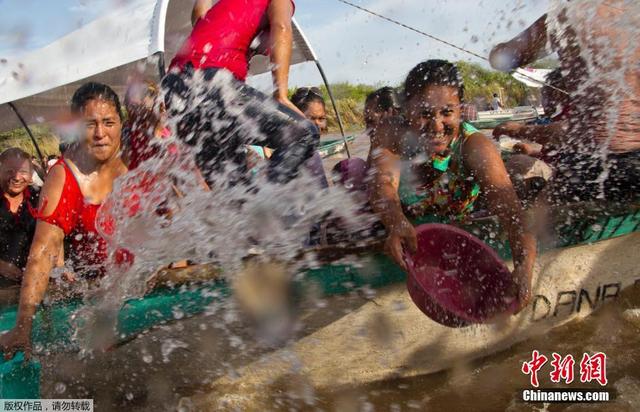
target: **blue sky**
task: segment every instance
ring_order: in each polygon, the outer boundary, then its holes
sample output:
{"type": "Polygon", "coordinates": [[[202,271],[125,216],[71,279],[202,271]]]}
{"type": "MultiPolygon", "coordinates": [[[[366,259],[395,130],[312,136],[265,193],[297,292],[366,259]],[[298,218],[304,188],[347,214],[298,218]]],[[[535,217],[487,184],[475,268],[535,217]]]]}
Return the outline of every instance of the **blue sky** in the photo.
{"type": "MultiPolygon", "coordinates": [[[[358,83],[398,84],[414,64],[429,58],[441,58],[479,62],[479,60],[400,27],[366,14],[334,0],[297,0],[296,17],[316,51],[331,81],[347,81],[358,83]]],[[[512,37],[546,11],[549,0],[351,0],[365,7],[485,56],[493,44],[512,37]]],[[[0,0],[0,58],[18,50],[24,50],[42,46],[95,18],[112,3],[127,0],[0,0]]],[[[306,64],[293,67],[291,71],[291,85],[319,84],[320,80],[314,65],[306,64]]],[[[253,83],[265,89],[268,79],[253,79],[253,83]]]]}

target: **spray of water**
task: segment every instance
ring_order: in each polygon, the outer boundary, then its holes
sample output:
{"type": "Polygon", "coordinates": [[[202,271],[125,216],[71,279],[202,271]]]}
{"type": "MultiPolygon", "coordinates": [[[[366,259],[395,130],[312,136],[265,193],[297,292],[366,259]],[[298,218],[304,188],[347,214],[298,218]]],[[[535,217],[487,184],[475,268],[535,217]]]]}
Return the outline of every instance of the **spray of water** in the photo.
{"type": "MultiPolygon", "coordinates": [[[[237,166],[230,164],[209,176],[210,190],[204,189],[193,158],[201,146],[189,147],[171,136],[161,143],[163,156],[151,158],[115,182],[112,193],[103,204],[97,218],[97,227],[107,241],[112,257],[124,250],[134,255],[133,262],[109,268],[99,288],[87,297],[86,304],[77,315],[80,327],[77,337],[81,346],[87,349],[106,344],[102,337],[96,342],[97,329],[110,331],[112,341],[117,312],[126,299],[142,295],[147,289],[147,280],[160,268],[184,259],[199,263],[215,263],[231,283],[235,276],[243,271],[248,257],[261,262],[281,262],[288,279],[305,267],[314,266],[314,255],[305,252],[310,240],[310,234],[320,221],[328,216],[341,219],[350,232],[365,228],[370,224],[371,217],[358,216],[359,206],[344,188],[321,189],[313,176],[301,169],[298,177],[285,184],[276,184],[267,179],[267,163],[254,168],[251,183],[228,184],[239,175],[237,166]]],[[[240,121],[238,133],[244,136],[261,134],[255,120],[240,121]]],[[[214,120],[214,130],[221,130],[229,126],[225,119],[214,120]]],[[[233,99],[235,90],[225,86],[222,91],[226,99],[233,99]]],[[[212,103],[200,100],[200,105],[212,103]]],[[[209,86],[196,83],[197,87],[209,86]]]]}
{"type": "Polygon", "coordinates": [[[639,103],[637,94],[638,70],[637,64],[640,53],[640,31],[637,20],[640,13],[640,3],[626,0],[615,1],[587,0],[576,3],[563,0],[553,0],[547,18],[548,32],[560,49],[563,73],[571,86],[576,113],[582,114],[572,119],[571,132],[575,137],[568,142],[570,151],[587,159],[581,167],[586,168],[595,162],[602,166],[602,170],[592,183],[597,183],[599,188],[598,198],[605,198],[605,183],[611,171],[608,156],[616,150],[614,140],[621,135],[637,134],[629,139],[637,142],[640,123],[633,114],[639,103]]]}

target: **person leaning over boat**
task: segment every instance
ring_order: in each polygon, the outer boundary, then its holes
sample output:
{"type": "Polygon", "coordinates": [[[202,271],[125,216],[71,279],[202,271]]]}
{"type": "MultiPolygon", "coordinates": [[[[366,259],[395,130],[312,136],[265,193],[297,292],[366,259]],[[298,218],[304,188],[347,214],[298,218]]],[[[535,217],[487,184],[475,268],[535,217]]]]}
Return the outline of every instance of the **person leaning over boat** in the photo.
{"type": "Polygon", "coordinates": [[[291,101],[305,116],[309,120],[316,126],[321,134],[325,134],[328,132],[326,106],[324,98],[319,88],[315,87],[300,87],[295,91],[291,97],[291,101]]]}
{"type": "Polygon", "coordinates": [[[600,198],[622,202],[637,198],[640,188],[640,40],[635,19],[640,11],[640,2],[609,1],[599,0],[588,2],[567,2],[539,18],[528,28],[513,39],[495,46],[490,53],[490,64],[498,70],[509,71],[533,62],[551,52],[557,52],[564,77],[564,91],[568,92],[570,109],[566,123],[556,122],[540,127],[537,142],[544,145],[552,144],[558,147],[557,170],[550,185],[549,202],[562,204],[568,201],[588,201],[600,198]],[[597,63],[584,60],[592,55],[597,63]]]}
{"type": "Polygon", "coordinates": [[[513,183],[519,196],[527,206],[533,203],[552,177],[553,173],[553,167],[558,161],[558,147],[551,142],[541,145],[538,141],[545,142],[547,138],[546,133],[546,125],[560,122],[566,128],[571,106],[568,95],[559,91],[565,89],[564,80],[560,69],[555,69],[545,77],[546,84],[541,88],[541,101],[544,111],[544,117],[540,118],[533,124],[526,124],[518,122],[506,122],[494,127],[492,134],[496,140],[504,135],[521,141],[513,145],[512,152],[507,161],[506,166],[513,183]]]}
{"type": "Polygon", "coordinates": [[[385,86],[367,95],[364,106],[363,115],[365,126],[365,132],[370,140],[369,152],[366,161],[357,157],[342,160],[335,165],[332,170],[332,179],[334,183],[343,185],[353,192],[366,192],[368,173],[371,163],[371,157],[375,149],[373,137],[375,133],[376,128],[380,122],[388,117],[399,115],[401,108],[400,99],[395,89],[391,87],[385,86]]]}
{"type": "MultiPolygon", "coordinates": [[[[122,114],[118,97],[112,89],[105,85],[97,83],[86,83],[74,93],[71,103],[71,111],[78,119],[80,139],[68,147],[63,157],[50,170],[41,193],[34,239],[29,253],[21,290],[16,326],[0,338],[0,346],[6,358],[10,358],[17,350],[24,350],[27,356],[30,352],[31,332],[33,317],[47,290],[50,274],[62,251],[63,242],[68,241],[70,245],[69,260],[76,277],[94,277],[103,275],[108,261],[106,242],[97,231],[96,215],[102,203],[112,190],[115,179],[128,171],[120,156],[121,148],[122,114]]],[[[129,262],[130,258],[126,251],[118,250],[114,257],[116,264],[129,262]]]]}
{"type": "Polygon", "coordinates": [[[460,106],[465,93],[462,79],[455,64],[442,60],[427,60],[413,68],[405,81],[404,114],[387,119],[377,127],[374,137],[378,149],[372,158],[373,178],[370,187],[370,203],[387,231],[385,249],[397,264],[406,269],[403,255],[404,251],[415,252],[417,245],[416,233],[411,220],[417,222],[436,219],[447,221],[463,220],[471,210],[481,190],[485,193],[490,211],[498,216],[501,226],[507,231],[514,263],[513,275],[520,286],[519,297],[523,306],[528,302],[533,267],[536,255],[536,241],[526,225],[521,207],[500,155],[491,141],[468,124],[461,121],[460,106]]]}
{"type": "Polygon", "coordinates": [[[33,172],[33,168],[30,155],[19,148],[10,148],[0,153],[0,186],[3,194],[0,206],[0,279],[2,283],[14,284],[21,281],[26,263],[29,250],[34,235],[36,223],[35,214],[37,206],[39,190],[30,186],[33,172]]]}
{"type": "Polygon", "coordinates": [[[376,147],[375,145],[376,141],[373,137],[377,127],[384,119],[399,115],[401,111],[400,97],[394,88],[386,86],[379,89],[366,96],[364,110],[364,117],[366,132],[370,138],[370,147],[367,159],[367,167],[371,166],[371,160],[372,154],[376,147]]]}
{"type": "MultiPolygon", "coordinates": [[[[316,87],[302,87],[297,89],[291,97],[291,101],[299,110],[303,112],[304,116],[317,127],[321,135],[328,133],[326,106],[324,98],[320,90],[316,87]]],[[[328,187],[328,182],[325,174],[321,156],[318,151],[314,151],[312,158],[307,161],[305,165],[313,176],[317,177],[320,186],[324,188],[328,187]]]]}
{"type": "Polygon", "coordinates": [[[292,0],[220,0],[214,4],[211,0],[197,0],[193,10],[193,30],[171,63],[169,72],[161,83],[169,118],[179,138],[196,149],[196,161],[208,183],[212,183],[212,173],[221,172],[229,161],[235,162],[235,170],[240,173],[239,180],[247,173],[245,145],[254,144],[271,147],[275,151],[269,160],[267,175],[271,181],[283,183],[295,177],[300,166],[312,156],[319,140],[318,130],[312,123],[304,119],[303,113],[293,105],[287,96],[289,66],[292,46],[292,17],[294,6],[292,0]],[[261,34],[268,32],[275,91],[274,100],[243,83],[247,75],[250,46],[261,34]]]}
{"type": "Polygon", "coordinates": [[[498,111],[504,109],[504,107],[497,93],[494,93],[492,97],[491,106],[492,110],[494,111],[498,111]]]}

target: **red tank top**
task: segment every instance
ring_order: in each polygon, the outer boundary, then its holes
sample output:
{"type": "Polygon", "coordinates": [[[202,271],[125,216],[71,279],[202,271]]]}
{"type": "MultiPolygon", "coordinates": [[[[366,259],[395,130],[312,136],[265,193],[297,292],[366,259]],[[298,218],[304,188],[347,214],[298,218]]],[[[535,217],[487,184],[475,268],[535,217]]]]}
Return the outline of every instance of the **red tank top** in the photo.
{"type": "MultiPolygon", "coordinates": [[[[103,275],[108,255],[106,242],[100,235],[96,228],[96,216],[101,205],[86,202],[74,174],[62,157],[55,165],[62,165],[65,171],[65,181],[59,202],[52,214],[48,216],[44,216],[40,213],[37,219],[62,228],[65,235],[65,240],[69,242],[70,248],[69,259],[74,270],[78,274],[88,276],[103,275]]],[[[115,263],[120,264],[127,262],[131,263],[133,256],[126,251],[121,249],[115,253],[115,263]]],[[[100,228],[106,233],[113,232],[113,228],[107,218],[100,228]]],[[[43,199],[43,209],[46,204],[47,199],[43,199]]]]}
{"type": "Polygon", "coordinates": [[[237,79],[245,81],[248,70],[248,51],[253,40],[257,35],[260,24],[270,3],[270,0],[219,0],[201,19],[197,21],[190,35],[186,40],[170,64],[170,68],[177,68],[182,69],[187,63],[191,63],[196,69],[213,67],[226,69],[232,72],[237,79]]]}

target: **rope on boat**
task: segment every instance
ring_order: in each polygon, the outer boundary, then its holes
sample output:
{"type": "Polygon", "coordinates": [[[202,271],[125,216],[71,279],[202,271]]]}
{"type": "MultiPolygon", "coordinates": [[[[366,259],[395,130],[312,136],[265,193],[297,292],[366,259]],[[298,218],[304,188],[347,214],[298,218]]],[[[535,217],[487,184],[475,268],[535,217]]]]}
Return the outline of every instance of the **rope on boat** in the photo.
{"type": "MultiPolygon", "coordinates": [[[[345,4],[370,14],[394,24],[400,26],[446,45],[485,61],[489,62],[488,58],[469,50],[465,49],[454,44],[427,33],[403,23],[380,14],[346,0],[336,0],[345,4]]],[[[564,94],[569,95],[568,92],[552,85],[529,76],[521,72],[517,72],[522,76],[537,83],[551,88],[564,94]]]]}

